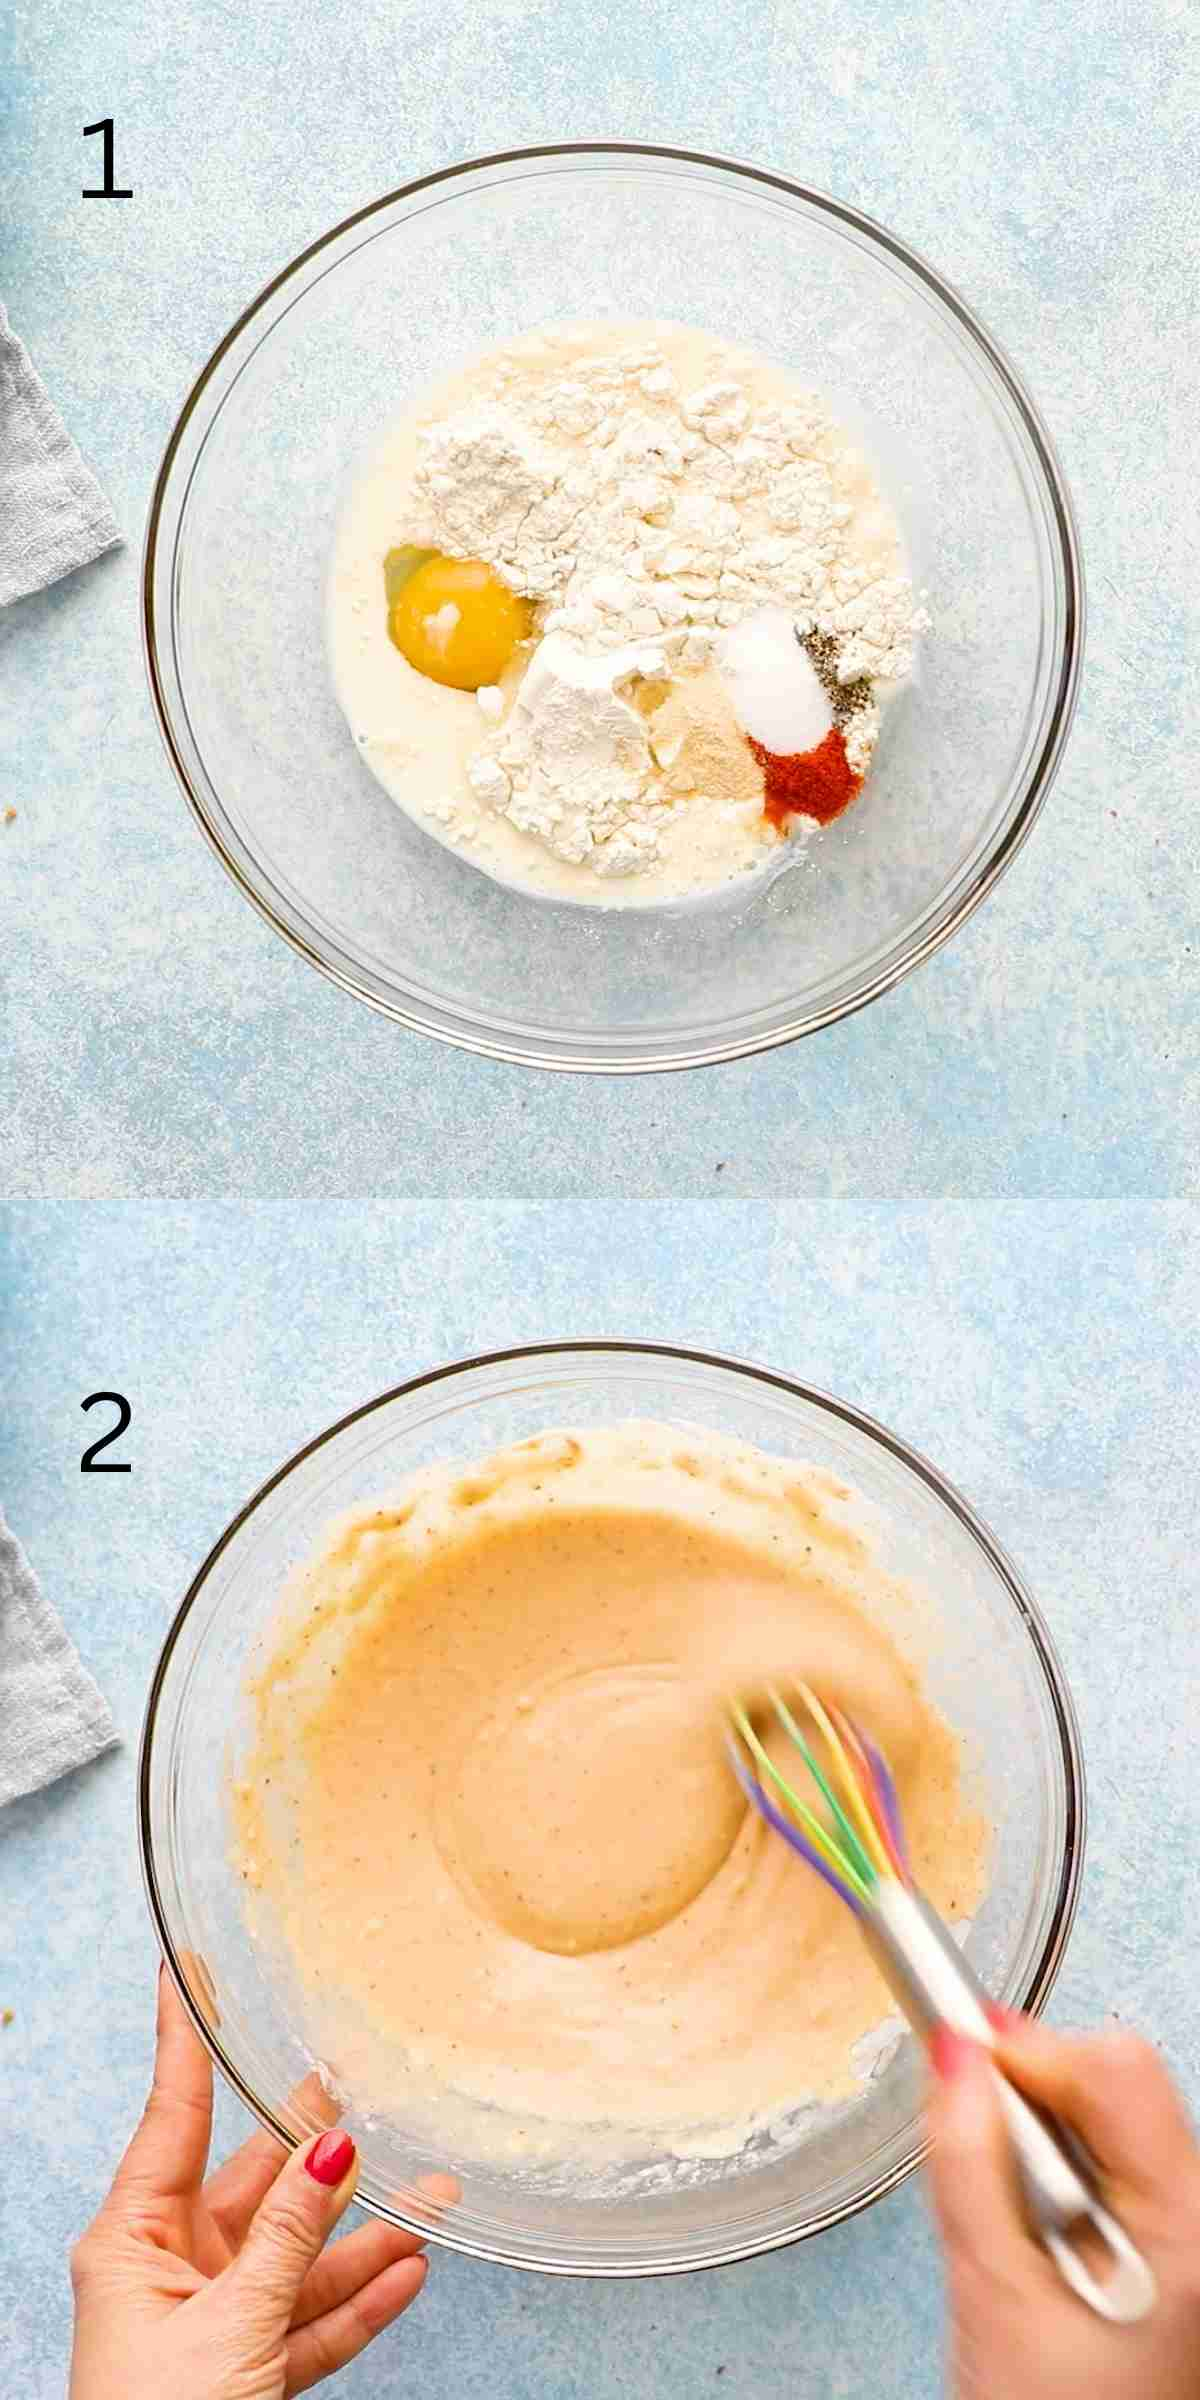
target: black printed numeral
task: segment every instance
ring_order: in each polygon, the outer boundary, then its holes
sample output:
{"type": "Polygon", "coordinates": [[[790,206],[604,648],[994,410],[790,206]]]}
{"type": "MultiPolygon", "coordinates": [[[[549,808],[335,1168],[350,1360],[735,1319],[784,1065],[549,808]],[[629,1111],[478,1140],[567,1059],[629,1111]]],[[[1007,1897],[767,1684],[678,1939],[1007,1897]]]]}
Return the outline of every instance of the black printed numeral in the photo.
{"type": "Polygon", "coordinates": [[[103,137],[103,184],[99,187],[82,187],[82,197],[128,198],[133,196],[131,187],[119,188],[114,185],[114,122],[112,118],[106,118],[84,128],[84,139],[98,134],[103,137]]]}
{"type": "Polygon", "coordinates": [[[99,1391],[93,1393],[80,1404],[85,1413],[97,1404],[109,1404],[117,1410],[117,1421],[108,1432],[97,1439],[83,1454],[80,1464],[81,1472],[132,1472],[130,1463],[104,1459],[99,1455],[122,1436],[131,1422],[131,1408],[124,1396],[113,1391],[99,1391]]]}

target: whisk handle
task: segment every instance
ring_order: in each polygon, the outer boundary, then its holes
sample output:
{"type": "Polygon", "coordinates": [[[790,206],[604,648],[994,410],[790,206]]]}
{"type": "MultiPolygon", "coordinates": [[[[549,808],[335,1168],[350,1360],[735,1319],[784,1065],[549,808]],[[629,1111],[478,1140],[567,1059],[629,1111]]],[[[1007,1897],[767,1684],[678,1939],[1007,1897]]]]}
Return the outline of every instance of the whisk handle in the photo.
{"type": "MultiPolygon", "coordinates": [[[[1072,2290],[1098,2313],[1114,2323],[1137,2323],[1154,2305],[1157,2285],[1149,2267],[1100,2199],[1097,2170],[1088,2150],[1070,2128],[1026,2099],[996,2066],[993,2071],[1017,2162],[1029,2221],[1072,2290]],[[1108,2253],[1108,2271],[1101,2279],[1070,2238],[1086,2220],[1108,2253]]],[[[986,1992],[940,1918],[920,1894],[899,1884],[881,1881],[862,1917],[863,1931],[912,2028],[926,2039],[940,2022],[990,2050],[995,2046],[986,1992]]]]}

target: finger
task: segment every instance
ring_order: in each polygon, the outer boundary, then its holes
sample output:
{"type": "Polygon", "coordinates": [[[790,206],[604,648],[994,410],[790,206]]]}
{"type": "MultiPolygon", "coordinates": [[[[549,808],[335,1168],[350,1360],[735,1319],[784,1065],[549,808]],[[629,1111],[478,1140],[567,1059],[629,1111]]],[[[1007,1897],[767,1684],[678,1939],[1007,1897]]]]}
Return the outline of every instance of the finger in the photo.
{"type": "Polygon", "coordinates": [[[375,2220],[330,2245],[311,2268],[301,2288],[291,2322],[295,2329],[334,2309],[361,2290],[392,2265],[422,2254],[422,2238],[375,2220]]]}
{"type": "MultiPolygon", "coordinates": [[[[251,2220],[288,2156],[287,2146],[267,2131],[256,2132],[207,2179],[203,2195],[206,2206],[233,2246],[240,2246],[251,2220]]],[[[330,2125],[336,2120],[336,2107],[316,2072],[306,2077],[290,2095],[287,2113],[307,2129],[312,2123],[330,2125]]]]}
{"type": "Polygon", "coordinates": [[[156,2055],[152,2087],[140,2124],[129,2145],[114,2180],[114,2194],[168,2198],[194,2193],[203,2178],[211,2133],[212,2105],[212,2071],[208,2053],[198,2037],[168,1973],[161,1967],[158,1977],[156,2055]]]}
{"type": "Polygon", "coordinates": [[[1036,2273],[1038,2255],[1025,2233],[1015,2166],[992,2071],[984,2050],[942,2027],[930,2045],[935,2077],[927,2104],[927,2122],[932,2142],[928,2173],[935,2211],[951,2274],[971,2267],[1011,2285],[1036,2273]]]}
{"type": "Polygon", "coordinates": [[[254,2214],[285,2163],[288,2153],[286,2146],[270,2134],[262,2130],[246,2140],[205,2183],[203,2197],[208,2210],[232,2245],[238,2246],[254,2214]]]}
{"type": "Polygon", "coordinates": [[[338,2307],[287,2337],[287,2371],[285,2391],[289,2400],[348,2363],[409,2306],[423,2288],[428,2269],[425,2257],[418,2256],[395,2262],[338,2307]]]}
{"type": "Polygon", "coordinates": [[[440,2223],[447,2209],[456,2205],[462,2199],[462,2184],[457,2175],[447,2171],[432,2171],[419,2178],[413,2194],[406,2195],[406,2206],[410,2213],[421,2216],[432,2225],[440,2223]]]}
{"type": "Polygon", "coordinates": [[[1007,2071],[1028,2095],[1064,2118],[1083,2138],[1105,2174],[1136,2192],[1158,2196],[1195,2176],[1196,2146],[1185,2108],[1154,2046],[1124,2027],[1089,2036],[1063,2036],[1029,2018],[1006,2016],[997,2026],[997,2049],[1007,2071]]]}
{"type": "Polygon", "coordinates": [[[340,2131],[329,2131],[293,2152],[271,2185],[250,2226],[241,2251],[227,2272],[236,2310],[249,2330],[262,2339],[281,2340],[288,2327],[304,2280],[353,2194],[358,2158],[350,2136],[340,2131]]]}

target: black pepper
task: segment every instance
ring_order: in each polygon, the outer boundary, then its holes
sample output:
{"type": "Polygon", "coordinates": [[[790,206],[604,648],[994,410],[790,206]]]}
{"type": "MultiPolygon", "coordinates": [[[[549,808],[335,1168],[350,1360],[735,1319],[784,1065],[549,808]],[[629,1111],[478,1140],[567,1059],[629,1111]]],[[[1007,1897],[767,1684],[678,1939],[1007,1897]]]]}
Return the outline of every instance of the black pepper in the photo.
{"type": "Polygon", "coordinates": [[[839,646],[832,636],[820,632],[814,627],[804,631],[796,629],[798,642],[808,657],[829,699],[835,725],[839,727],[871,704],[874,696],[871,680],[863,676],[848,683],[838,680],[839,646]]]}

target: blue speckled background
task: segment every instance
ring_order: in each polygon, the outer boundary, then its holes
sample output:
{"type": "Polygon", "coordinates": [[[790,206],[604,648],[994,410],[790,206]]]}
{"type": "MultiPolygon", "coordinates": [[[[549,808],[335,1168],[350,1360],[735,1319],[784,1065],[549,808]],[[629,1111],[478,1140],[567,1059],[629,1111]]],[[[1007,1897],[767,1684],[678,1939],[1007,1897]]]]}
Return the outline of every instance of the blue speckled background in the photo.
{"type": "Polygon", "coordinates": [[[5,1040],[5,1190],[23,1195],[511,1193],[555,1197],[777,1190],[876,1196],[1178,1193],[1196,1186],[1196,1094],[1194,765],[1189,737],[1199,650],[1192,534],[1200,460],[1190,388],[1197,188],[1194,147],[1200,37],[1188,0],[1040,0],[847,1],[824,12],[736,0],[706,9],[658,0],[497,0],[370,0],[318,13],[266,0],[188,0],[164,16],[124,0],[49,0],[13,16],[9,141],[0,175],[5,301],[130,535],[128,550],[1,619],[0,797],[19,813],[0,833],[11,1009],[5,1040]],[[322,983],[242,902],[201,840],[160,752],[137,658],[138,549],[151,480],[179,403],[218,336],[276,268],[339,217],[404,179],[481,150],[596,134],[678,141],[778,166],[878,214],[957,283],[1018,360],[1059,444],[1079,508],[1093,616],[1083,702],[1063,772],[1039,828],[1001,888],[948,950],[882,1004],[801,1048],[676,1081],[559,1081],[449,1053],[397,1030],[322,983]],[[99,149],[79,129],[111,111],[131,203],[82,202],[99,149]]]}
{"type": "MultiPolygon", "coordinates": [[[[736,0],[706,10],[663,0],[363,1],[323,13],[269,0],[183,0],[167,15],[121,0],[46,0],[0,15],[0,290],[129,535],[127,549],[0,620],[0,887],[8,1009],[0,1049],[0,1179],[11,1249],[0,1291],[0,1485],[7,1511],[117,1712],[125,1746],[93,1770],[0,1815],[0,2141],[0,2365],[23,2400],[61,2400],[68,2319],[65,2249],[100,2195],[147,2078],[153,1966],[133,1844],[134,1743],[151,1662],[188,1576],[237,1503],[303,1438],[370,1393],[448,1354],[510,1341],[605,1329],[694,1341],[771,1361],[877,1411],[959,1480],[1027,1570],[1061,1646],[1083,1718],[1094,1817],[1088,1877],[1056,2012],[1141,2020],[1200,2099],[1195,1979],[1195,1580],[1200,1531],[1195,1430],[1197,1105],[1194,515],[1200,456],[1191,386],[1200,33],[1190,0],[847,1],[824,12],[736,0]],[[138,554],[152,475],[187,386],[237,311],[304,242],[389,187],[460,157],[522,143],[603,136],[672,141],[774,165],[880,216],[956,283],[1017,360],[1050,423],[1075,494],[1089,578],[1092,626],[1080,713],[1050,805],[1009,877],[954,943],[882,1004],[800,1048],[687,1078],[572,1082],[488,1065],[401,1033],[323,983],[242,902],[195,830],[158,745],[138,659],[138,554]],[[84,1395],[115,1384],[133,1401],[132,1476],[80,1478],[84,1395]],[[98,153],[81,126],[111,112],[132,203],[82,202],[98,153]]],[[[780,2393],[910,2400],[937,2387],[938,2279],[914,2187],[806,2250],[675,2284],[559,2286],[439,2257],[422,2306],[337,2387],[372,2400],[780,2393]]]]}
{"type": "MultiPolygon", "coordinates": [[[[1195,1633],[1200,1504],[1192,1399],[1200,1316],[1188,1203],[848,1205],[740,1203],[528,1206],[442,1201],[430,1204],[27,1207],[10,1210],[4,1479],[6,1507],[117,1714],[124,1747],[89,1771],[0,1815],[0,2003],[16,2013],[0,2037],[0,2357],[21,2363],[20,2400],[61,2400],[68,2317],[65,2248],[98,2199],[142,2094],[148,2068],[153,1960],[135,1853],[133,1788],[137,1729],[151,1663],[188,1578],[233,1511],[298,1444],[353,1404],[447,1356],[522,1340],[605,1332],[687,1341],[762,1359],[857,1402],[909,1437],[957,1481],[1011,1549],[1047,1613],[1080,1708],[1093,1808],[1089,1872],[1054,2012],[1081,2021],[1111,2009],[1147,2027],[1200,2101],[1200,2032],[1195,2003],[1195,1633]],[[130,1476],[79,1476],[86,1393],[116,1386],[131,1399],[130,1476]]],[[[472,2400],[696,2394],[718,2388],[730,2400],[789,2394],[908,2400],[937,2388],[938,2276],[919,2191],[912,2185],[868,2215],[800,2250],[697,2278],[635,2286],[555,2284],[435,2255],[429,2291],[408,2320],[344,2376],[346,2400],[472,2400]]],[[[220,2137],[242,2129],[225,2102],[220,2137]]]]}

